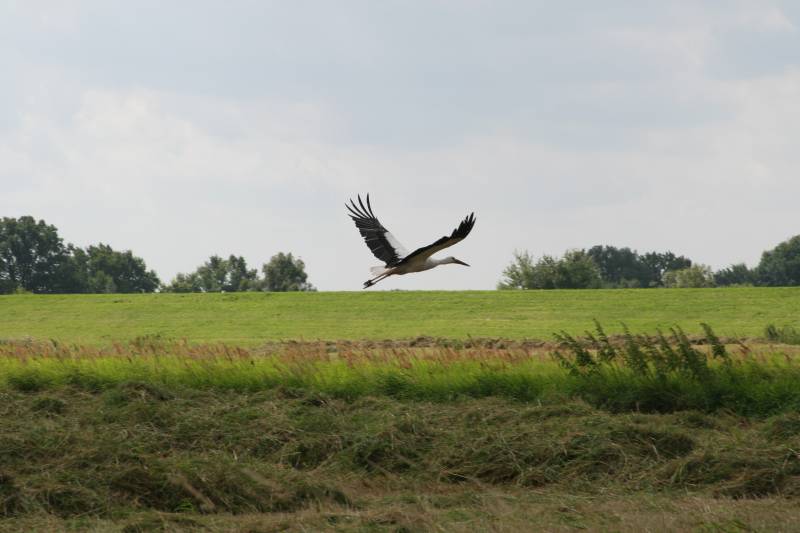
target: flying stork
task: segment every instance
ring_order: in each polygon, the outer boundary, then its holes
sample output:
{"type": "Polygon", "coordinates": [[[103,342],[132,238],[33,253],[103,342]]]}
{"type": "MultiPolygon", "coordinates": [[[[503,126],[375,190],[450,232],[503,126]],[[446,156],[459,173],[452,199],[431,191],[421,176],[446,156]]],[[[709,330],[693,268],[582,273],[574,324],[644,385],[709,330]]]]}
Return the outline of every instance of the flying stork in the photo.
{"type": "Polygon", "coordinates": [[[358,194],[358,206],[351,198],[350,205],[345,204],[353,221],[375,257],[384,262],[386,266],[377,266],[369,269],[374,277],[364,282],[364,290],[391,275],[400,275],[428,270],[440,265],[449,264],[470,265],[451,256],[440,259],[430,257],[434,254],[457,243],[467,237],[474,225],[475,221],[474,212],[467,216],[449,236],[444,236],[429,245],[421,247],[409,253],[397,240],[378,220],[372,211],[370,203],[369,194],[366,195],[366,206],[358,194]]]}

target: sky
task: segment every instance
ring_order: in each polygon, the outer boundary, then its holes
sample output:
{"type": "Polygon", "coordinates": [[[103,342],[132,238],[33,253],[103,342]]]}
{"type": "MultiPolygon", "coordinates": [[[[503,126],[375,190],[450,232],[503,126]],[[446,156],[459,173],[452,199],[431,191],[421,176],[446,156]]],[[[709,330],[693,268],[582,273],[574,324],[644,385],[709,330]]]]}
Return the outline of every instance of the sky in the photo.
{"type": "Polygon", "coordinates": [[[470,236],[447,252],[473,266],[446,265],[424,273],[386,279],[374,289],[493,289],[516,250],[529,250],[535,257],[603,244],[682,254],[716,269],[738,262],[756,265],[763,251],[800,232],[800,3],[789,1],[492,1],[468,0],[311,2],[229,1],[0,0],[0,217],[34,216],[56,226],[65,241],[81,246],[102,242],[142,257],[164,281],[193,270],[212,255],[241,255],[256,268],[279,251],[303,258],[310,281],[321,290],[357,290],[377,263],[343,209],[348,198],[368,192],[379,220],[411,251],[450,232],[473,210],[478,220],[470,236]]]}

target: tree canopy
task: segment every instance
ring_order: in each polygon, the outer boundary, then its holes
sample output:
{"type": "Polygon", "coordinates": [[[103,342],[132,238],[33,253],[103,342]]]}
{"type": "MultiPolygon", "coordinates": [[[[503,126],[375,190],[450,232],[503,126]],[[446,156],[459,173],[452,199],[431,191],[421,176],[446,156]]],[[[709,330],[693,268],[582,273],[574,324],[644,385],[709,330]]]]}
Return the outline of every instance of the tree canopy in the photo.
{"type": "Polygon", "coordinates": [[[777,245],[774,249],[766,251],[762,254],[761,260],[756,270],[756,274],[759,284],[773,286],[795,286],[800,285],[800,234],[777,245]]]}
{"type": "Polygon", "coordinates": [[[670,251],[664,252],[649,252],[641,255],[636,251],[626,247],[620,248],[609,246],[597,245],[589,249],[587,253],[597,265],[600,270],[603,286],[608,287],[654,287],[663,286],[663,277],[666,272],[687,268],[692,265],[692,261],[685,257],[676,255],[670,251]]]}
{"type": "Polygon", "coordinates": [[[286,254],[282,252],[273,256],[270,261],[262,266],[263,278],[259,277],[258,269],[249,269],[244,258],[230,255],[227,260],[215,255],[191,273],[177,275],[171,283],[162,287],[164,292],[211,292],[268,291],[282,292],[287,291],[314,291],[314,287],[308,281],[304,263],[301,259],[293,257],[291,253],[286,254]]]}
{"type": "Polygon", "coordinates": [[[283,292],[288,291],[313,291],[317,290],[307,280],[307,275],[305,271],[305,263],[299,258],[294,258],[291,253],[285,254],[281,252],[273,256],[268,263],[263,265],[262,270],[264,275],[263,284],[264,290],[269,291],[283,292]]]}
{"type": "Polygon", "coordinates": [[[572,250],[565,253],[561,259],[546,255],[534,262],[533,257],[527,252],[515,252],[513,261],[504,271],[503,278],[498,285],[498,289],[555,289],[578,288],[599,288],[601,281],[600,270],[588,254],[581,250],[572,250]]]}
{"type": "Polygon", "coordinates": [[[755,270],[748,267],[743,263],[738,263],[721,269],[714,273],[714,280],[716,285],[720,286],[743,285],[754,285],[759,281],[755,270]]]}
{"type": "Polygon", "coordinates": [[[6,218],[0,219],[0,292],[7,293],[21,290],[40,293],[152,292],[157,289],[160,282],[154,271],[148,271],[143,260],[133,255],[131,251],[119,252],[104,244],[92,245],[84,249],[63,243],[55,227],[27,215],[18,219],[6,218]]]}
{"type": "MultiPolygon", "coordinates": [[[[158,290],[169,292],[316,291],[309,281],[304,262],[290,253],[279,252],[259,269],[249,268],[244,258],[232,254],[226,258],[214,254],[193,272],[177,274],[169,284],[162,285],[154,270],[148,270],[144,260],[129,251],[116,251],[109,244],[98,243],[83,248],[64,243],[55,226],[29,216],[16,218],[6,217],[0,218],[0,294],[21,291],[44,293],[152,292],[158,290]]],[[[497,286],[501,289],[627,288],[640,287],[704,287],[739,285],[800,286],[800,235],[796,235],[763,253],[759,263],[754,269],[740,262],[714,272],[708,266],[695,264],[688,258],[669,251],[640,253],[627,247],[596,245],[588,249],[570,250],[560,257],[545,255],[536,260],[528,251],[516,252],[497,286]]]]}
{"type": "Polygon", "coordinates": [[[714,272],[709,266],[694,264],[688,257],[675,255],[672,251],[639,253],[626,247],[622,248],[605,245],[593,246],[587,250],[569,251],[560,259],[545,255],[536,262],[529,252],[515,252],[512,261],[505,269],[497,288],[588,288],[596,285],[596,280],[585,260],[589,260],[596,268],[600,281],[598,286],[613,288],[640,287],[706,287],[740,285],[783,286],[800,286],[800,235],[797,235],[764,252],[758,267],[750,268],[743,263],[734,264],[714,272]]]}
{"type": "Polygon", "coordinates": [[[242,256],[230,255],[227,260],[213,254],[204,264],[197,268],[195,272],[188,274],[178,274],[172,282],[161,289],[167,292],[232,292],[254,290],[260,290],[260,284],[257,270],[248,268],[246,261],[242,256]]]}
{"type": "Polygon", "coordinates": [[[68,259],[67,251],[55,227],[47,224],[42,220],[36,221],[33,217],[23,216],[18,219],[5,217],[0,220],[0,290],[5,293],[20,289],[33,292],[58,292],[65,263],[68,259]]]}
{"type": "Polygon", "coordinates": [[[706,288],[715,286],[715,279],[711,268],[705,265],[693,265],[689,267],[676,270],[667,271],[664,275],[663,283],[665,287],[672,288],[706,288]]]}
{"type": "Polygon", "coordinates": [[[515,252],[512,261],[503,273],[503,277],[497,287],[501,289],[546,289],[569,288],[627,288],[664,286],[664,277],[667,272],[691,267],[692,263],[688,258],[669,252],[650,252],[643,255],[627,247],[621,248],[605,245],[598,245],[585,250],[568,250],[561,259],[546,255],[535,261],[528,251],[515,252]]]}
{"type": "Polygon", "coordinates": [[[101,244],[91,245],[84,250],[79,248],[72,248],[71,259],[78,268],[74,269],[80,274],[81,283],[77,285],[81,290],[76,292],[112,293],[154,292],[159,286],[160,280],[153,270],[148,271],[143,259],[135,256],[130,250],[122,252],[113,250],[109,245],[101,244]]]}

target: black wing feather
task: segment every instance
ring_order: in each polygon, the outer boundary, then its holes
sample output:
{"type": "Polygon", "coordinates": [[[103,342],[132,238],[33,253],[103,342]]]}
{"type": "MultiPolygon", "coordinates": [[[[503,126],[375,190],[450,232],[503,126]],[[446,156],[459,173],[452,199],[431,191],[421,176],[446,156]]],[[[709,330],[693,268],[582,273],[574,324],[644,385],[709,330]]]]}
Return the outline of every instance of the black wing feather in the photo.
{"type": "Polygon", "coordinates": [[[400,262],[402,258],[397,251],[390,243],[386,236],[388,232],[377,219],[372,211],[368,194],[366,195],[366,207],[358,194],[358,206],[351,198],[350,203],[352,205],[345,204],[350,213],[350,215],[364,240],[374,255],[389,267],[393,266],[400,262]]]}
{"type": "Polygon", "coordinates": [[[443,236],[432,244],[416,249],[405,257],[402,262],[406,262],[417,256],[425,254],[429,256],[440,250],[453,245],[467,237],[471,231],[475,223],[474,213],[470,213],[449,236],[443,236]]]}

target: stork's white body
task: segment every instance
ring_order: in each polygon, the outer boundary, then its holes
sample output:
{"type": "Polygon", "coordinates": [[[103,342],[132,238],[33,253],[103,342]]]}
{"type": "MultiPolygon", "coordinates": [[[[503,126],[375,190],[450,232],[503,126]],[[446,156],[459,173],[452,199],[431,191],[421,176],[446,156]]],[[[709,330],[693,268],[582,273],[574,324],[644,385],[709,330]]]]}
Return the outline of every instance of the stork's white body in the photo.
{"type": "Polygon", "coordinates": [[[462,240],[470,233],[475,221],[474,214],[468,215],[450,236],[444,236],[430,245],[419,248],[409,254],[390,232],[383,227],[373,215],[368,194],[366,207],[359,196],[359,206],[351,200],[352,207],[348,205],[348,210],[358,229],[375,256],[386,262],[385,266],[372,267],[370,271],[374,277],[364,283],[364,288],[369,287],[391,275],[401,275],[429,270],[443,264],[457,264],[469,266],[465,263],[451,256],[440,259],[431,258],[433,254],[462,240]]]}
{"type": "Polygon", "coordinates": [[[393,267],[377,266],[370,269],[373,275],[388,274],[401,275],[429,270],[443,264],[453,263],[452,257],[440,259],[429,257],[425,258],[421,257],[416,257],[407,263],[393,267]]]}

